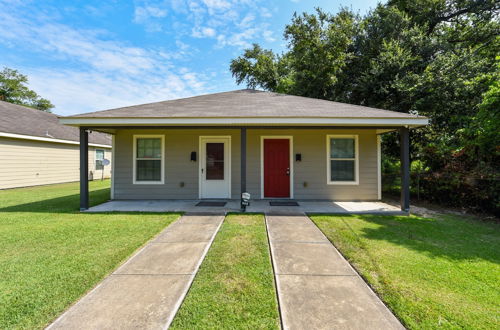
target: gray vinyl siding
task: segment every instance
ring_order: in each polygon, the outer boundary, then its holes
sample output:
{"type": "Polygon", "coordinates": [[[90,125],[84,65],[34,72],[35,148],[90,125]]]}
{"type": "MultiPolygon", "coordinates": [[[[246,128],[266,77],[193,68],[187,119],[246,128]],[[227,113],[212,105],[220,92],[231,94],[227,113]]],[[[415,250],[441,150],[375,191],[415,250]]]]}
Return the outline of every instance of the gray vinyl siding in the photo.
{"type": "MultiPolygon", "coordinates": [[[[319,129],[295,130],[247,129],[247,189],[255,199],[261,198],[261,136],[293,136],[294,199],[361,200],[374,200],[378,198],[377,161],[377,138],[375,130],[331,130],[319,129]],[[359,185],[327,185],[326,135],[359,135],[359,185]],[[295,162],[295,153],[302,153],[302,162],[295,162]]],[[[127,130],[117,130],[115,138],[115,162],[114,199],[197,199],[199,195],[198,176],[200,156],[199,136],[231,136],[231,170],[232,198],[239,198],[240,188],[240,131],[236,129],[157,129],[127,130]],[[148,135],[165,135],[165,184],[133,184],[133,135],[148,135]],[[189,161],[191,151],[196,151],[198,158],[196,162],[189,161]]]]}
{"type": "Polygon", "coordinates": [[[294,176],[294,199],[359,200],[374,200],[378,198],[377,164],[377,139],[375,130],[328,130],[322,129],[312,130],[276,130],[262,129],[260,130],[248,130],[248,146],[247,185],[250,193],[255,197],[261,198],[261,136],[293,136],[293,155],[292,159],[294,176]],[[327,185],[327,135],[358,135],[359,151],[359,185],[327,185]],[[295,161],[295,156],[299,152],[302,156],[302,162],[295,161]],[[306,182],[308,187],[303,187],[306,182]]]}
{"type": "Polygon", "coordinates": [[[118,130],[115,136],[115,162],[114,199],[196,199],[199,195],[199,180],[198,176],[199,166],[199,136],[231,136],[231,182],[232,198],[238,198],[240,186],[240,137],[239,130],[222,129],[218,130],[200,129],[176,129],[162,130],[118,130]],[[165,135],[164,184],[133,184],[133,135],[147,135],[165,135]],[[192,151],[196,151],[198,159],[196,163],[189,160],[192,151]],[[181,183],[185,184],[181,188],[181,183]]]}
{"type": "MultiPolygon", "coordinates": [[[[73,144],[55,143],[23,139],[16,139],[0,137],[0,189],[23,187],[50,184],[79,181],[79,146],[73,144]]],[[[103,172],[95,170],[95,147],[89,147],[89,179],[101,179],[103,172]]],[[[104,178],[109,178],[111,175],[111,165],[105,167],[104,172],[104,178]]],[[[105,158],[111,160],[111,148],[96,148],[105,150],[105,158]]]]}

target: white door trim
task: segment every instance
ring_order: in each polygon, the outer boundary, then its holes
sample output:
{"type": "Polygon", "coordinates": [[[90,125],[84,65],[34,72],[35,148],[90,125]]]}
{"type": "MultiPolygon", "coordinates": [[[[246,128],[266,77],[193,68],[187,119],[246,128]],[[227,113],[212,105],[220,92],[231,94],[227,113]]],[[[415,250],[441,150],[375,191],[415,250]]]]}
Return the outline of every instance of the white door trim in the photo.
{"type": "Polygon", "coordinates": [[[203,149],[203,142],[207,140],[214,140],[214,142],[220,142],[223,140],[222,142],[227,143],[227,149],[228,151],[226,156],[225,154],[225,169],[227,165],[227,190],[228,194],[226,198],[230,199],[232,194],[231,183],[232,170],[231,167],[231,136],[199,136],[199,147],[198,152],[199,156],[198,181],[198,185],[199,189],[198,198],[202,200],[202,194],[203,176],[201,173],[205,161],[204,158],[205,151],[203,149]]]}
{"type": "MultiPolygon", "coordinates": [[[[267,199],[264,196],[264,140],[269,139],[289,139],[289,149],[290,156],[289,160],[290,168],[290,194],[289,199],[294,199],[294,173],[293,150],[293,136],[286,135],[273,135],[271,136],[261,136],[260,143],[260,187],[261,199],[267,199]]],[[[274,198],[269,198],[272,199],[274,198]]]]}

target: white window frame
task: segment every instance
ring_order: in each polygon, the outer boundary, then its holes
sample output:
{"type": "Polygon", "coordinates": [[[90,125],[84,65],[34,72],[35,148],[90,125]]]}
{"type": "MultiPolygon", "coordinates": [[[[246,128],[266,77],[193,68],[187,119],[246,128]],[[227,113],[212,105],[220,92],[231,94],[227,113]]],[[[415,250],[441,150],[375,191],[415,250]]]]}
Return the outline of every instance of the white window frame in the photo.
{"type": "Polygon", "coordinates": [[[359,142],[358,135],[326,135],[326,153],[327,175],[327,185],[359,185],[359,142]],[[355,177],[354,181],[330,181],[331,175],[331,166],[330,162],[332,159],[337,160],[354,160],[355,167],[354,171],[355,177]],[[355,158],[331,158],[330,150],[331,150],[330,146],[332,138],[353,138],[355,145],[355,158]]]}
{"type": "Polygon", "coordinates": [[[99,170],[97,168],[97,163],[96,163],[98,159],[97,160],[97,155],[98,151],[102,151],[103,153],[103,157],[102,162],[105,158],[106,153],[104,149],[97,148],[99,149],[95,149],[94,162],[94,167],[95,171],[104,171],[104,164],[103,166],[102,164],[103,168],[99,170]]]}
{"type": "MultiPolygon", "coordinates": [[[[164,184],[165,170],[164,166],[165,162],[165,135],[133,135],[133,184],[164,184]],[[137,160],[142,160],[137,158],[137,140],[141,138],[160,138],[161,142],[161,181],[143,181],[137,180],[136,175],[136,168],[137,160]]],[[[154,159],[148,158],[147,160],[159,160],[155,158],[154,159]]]]}

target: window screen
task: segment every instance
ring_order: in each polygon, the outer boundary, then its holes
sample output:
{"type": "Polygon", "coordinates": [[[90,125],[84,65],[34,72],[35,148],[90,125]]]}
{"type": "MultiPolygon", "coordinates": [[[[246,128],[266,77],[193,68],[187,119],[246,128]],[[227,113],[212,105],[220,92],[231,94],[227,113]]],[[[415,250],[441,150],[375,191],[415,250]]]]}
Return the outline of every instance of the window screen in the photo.
{"type": "Polygon", "coordinates": [[[332,182],[351,182],[356,181],[356,139],[348,137],[335,137],[330,139],[330,148],[329,152],[330,164],[330,176],[329,180],[332,182]]]}
{"type": "Polygon", "coordinates": [[[105,154],[104,150],[98,150],[97,148],[95,155],[95,169],[98,170],[103,170],[104,168],[103,162],[105,155],[105,154]]]}
{"type": "Polygon", "coordinates": [[[136,181],[161,181],[161,177],[162,149],[161,151],[162,144],[160,138],[136,138],[136,181]]]}

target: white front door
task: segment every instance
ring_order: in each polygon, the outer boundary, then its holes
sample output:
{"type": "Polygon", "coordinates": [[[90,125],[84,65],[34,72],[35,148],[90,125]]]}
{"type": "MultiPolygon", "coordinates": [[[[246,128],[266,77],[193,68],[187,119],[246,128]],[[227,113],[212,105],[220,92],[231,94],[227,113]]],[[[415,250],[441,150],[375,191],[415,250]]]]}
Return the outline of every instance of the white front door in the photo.
{"type": "Polygon", "coordinates": [[[230,176],[231,171],[230,164],[230,137],[200,137],[200,198],[231,198],[231,192],[230,187],[231,183],[230,176]]]}

